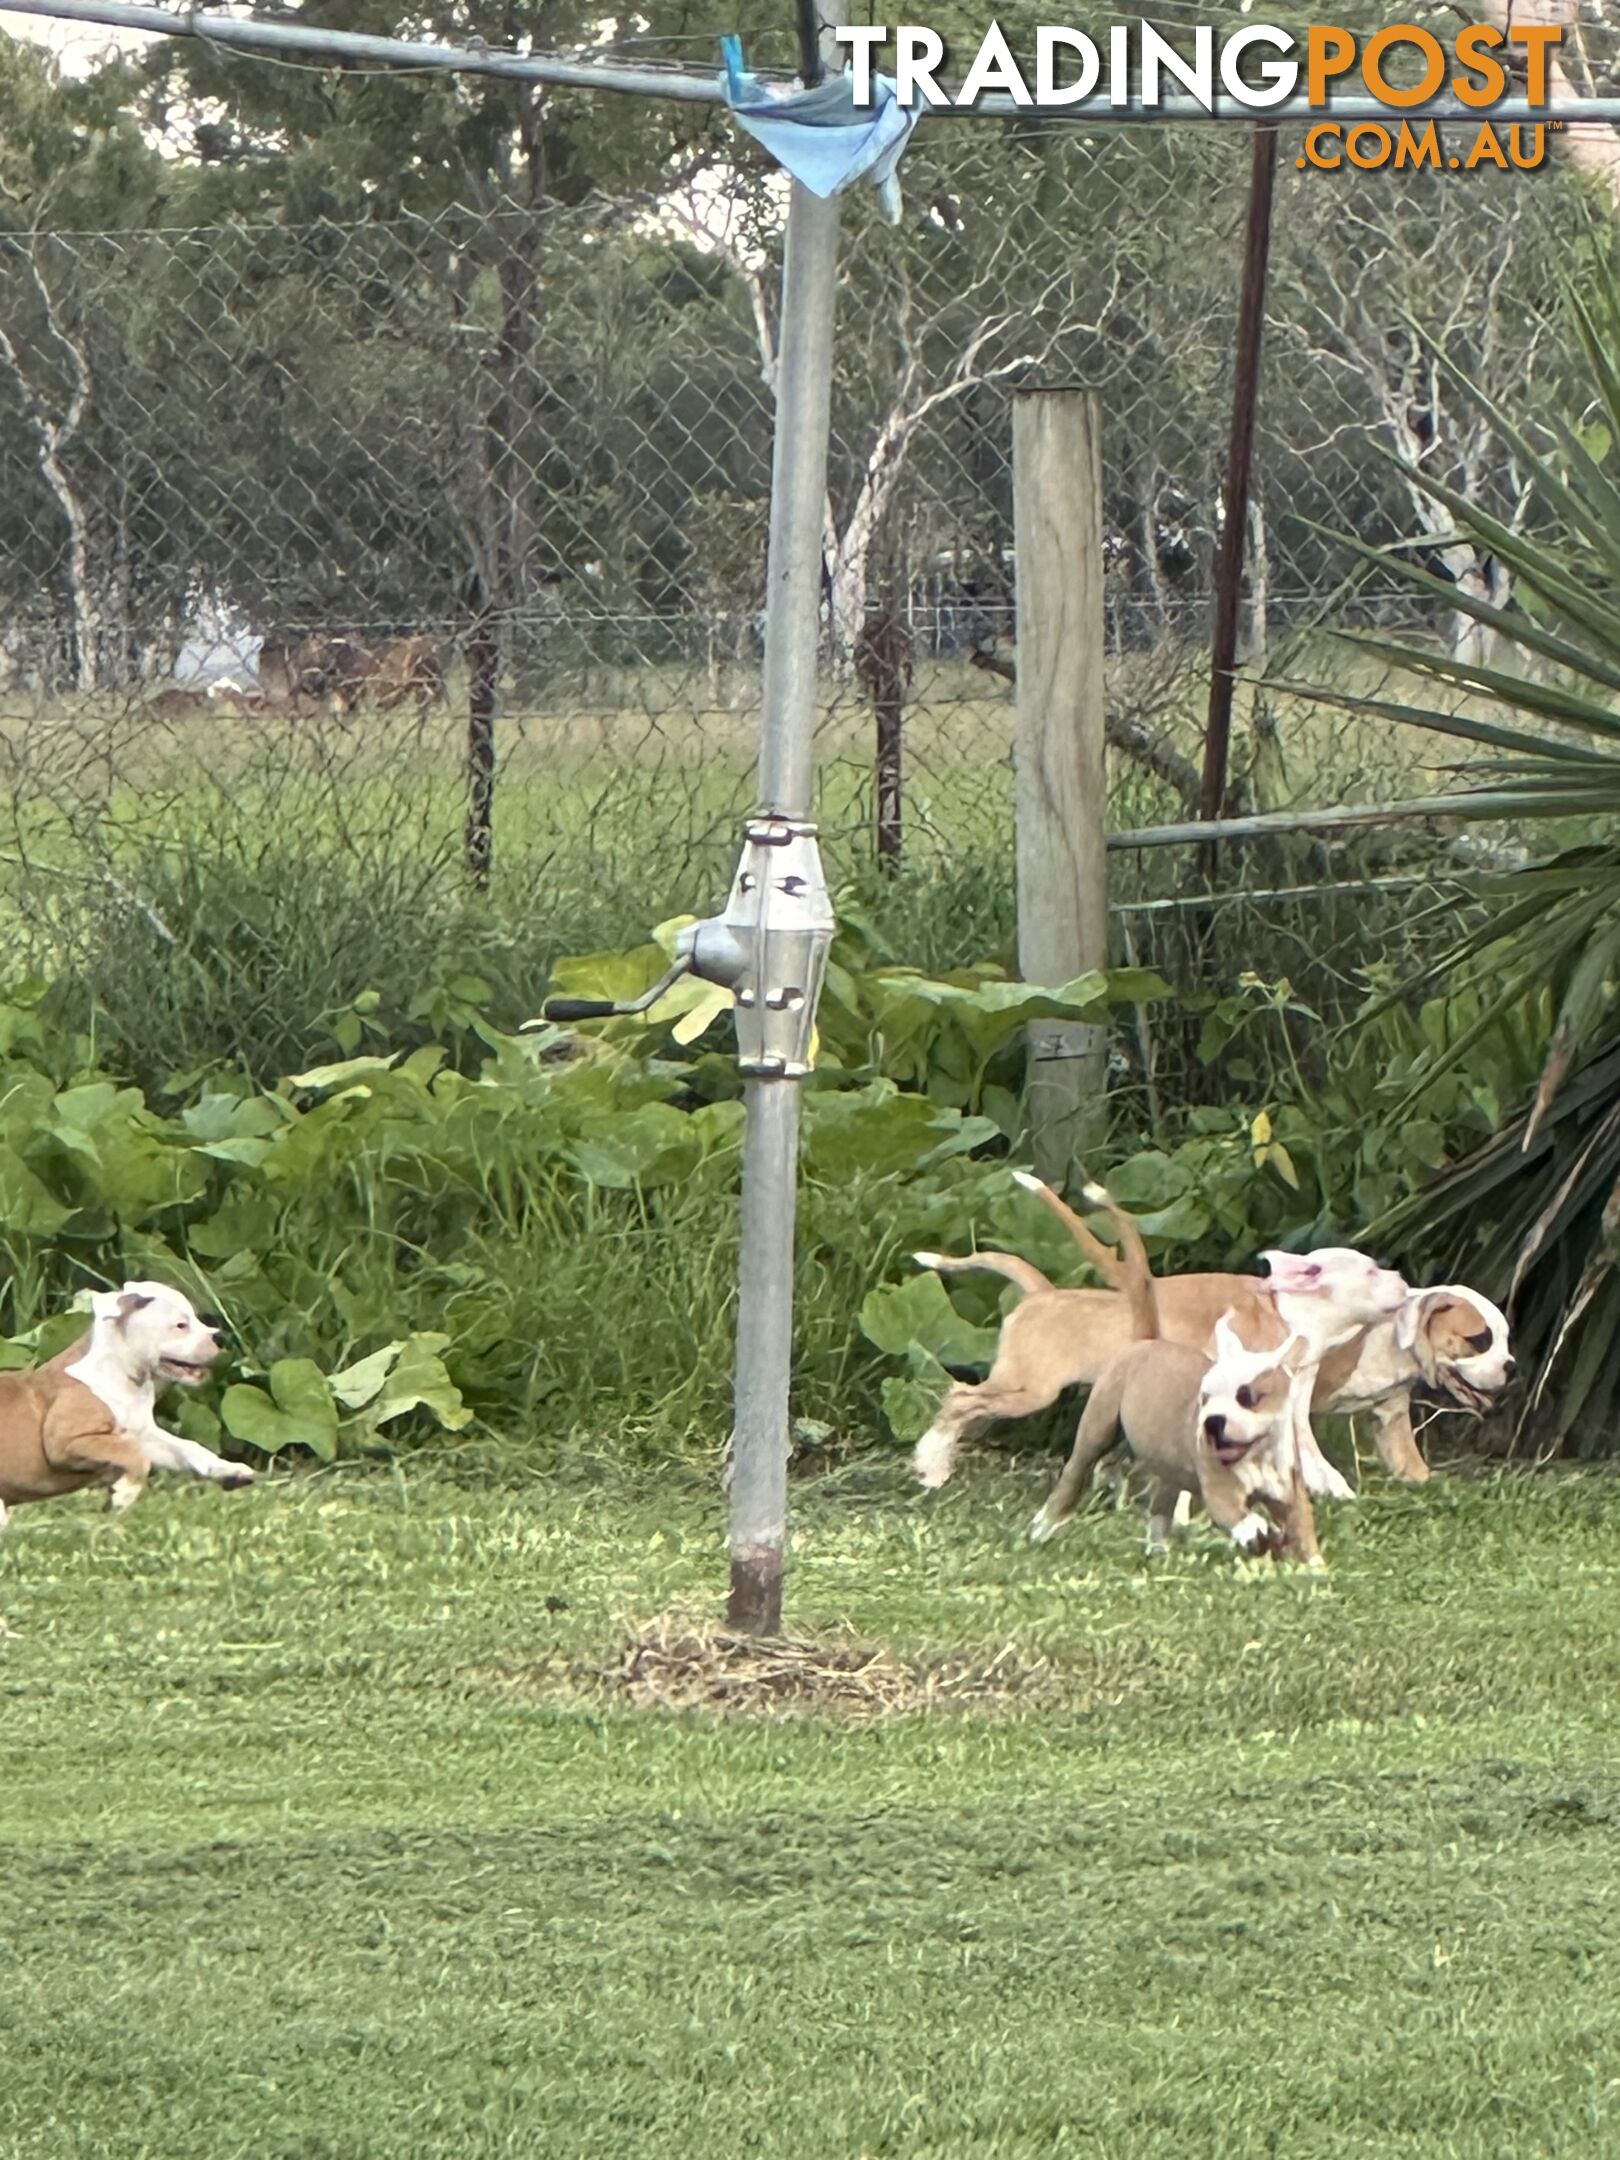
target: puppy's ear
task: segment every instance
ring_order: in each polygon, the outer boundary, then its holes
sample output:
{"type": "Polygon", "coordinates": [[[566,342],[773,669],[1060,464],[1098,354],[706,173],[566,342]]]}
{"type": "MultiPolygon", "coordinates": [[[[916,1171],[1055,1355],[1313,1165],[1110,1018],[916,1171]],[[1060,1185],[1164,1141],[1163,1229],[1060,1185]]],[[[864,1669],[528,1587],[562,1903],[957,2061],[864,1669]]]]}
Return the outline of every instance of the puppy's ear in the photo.
{"type": "Polygon", "coordinates": [[[1270,1271],[1262,1287],[1272,1293],[1311,1294],[1320,1292],[1323,1286],[1321,1264],[1307,1257],[1279,1250],[1269,1250],[1259,1255],[1270,1271]]]}
{"type": "Polygon", "coordinates": [[[1412,1295],[1398,1310],[1395,1317],[1395,1337],[1397,1348],[1404,1352],[1412,1352],[1418,1343],[1420,1331],[1425,1327],[1433,1306],[1434,1292],[1425,1292],[1412,1295]]]}
{"type": "Polygon", "coordinates": [[[148,1295],[127,1290],[117,1295],[116,1304],[116,1317],[120,1320],[127,1320],[135,1313],[153,1303],[153,1299],[148,1295]]]}

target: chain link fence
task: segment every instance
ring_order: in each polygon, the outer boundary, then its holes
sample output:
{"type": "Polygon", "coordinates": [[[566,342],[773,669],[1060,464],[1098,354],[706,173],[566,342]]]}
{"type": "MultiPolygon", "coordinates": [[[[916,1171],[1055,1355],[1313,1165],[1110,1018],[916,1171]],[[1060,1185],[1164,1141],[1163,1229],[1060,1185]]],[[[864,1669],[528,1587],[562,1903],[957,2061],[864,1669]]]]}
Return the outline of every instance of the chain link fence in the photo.
{"type": "MultiPolygon", "coordinates": [[[[70,955],[85,921],[113,904],[176,936],[152,881],[153,851],[204,850],[230,828],[267,859],[391,863],[408,838],[424,878],[461,871],[529,895],[564,937],[609,936],[713,899],[730,870],[757,730],[783,182],[722,128],[651,185],[557,197],[501,178],[431,212],[341,213],[289,185],[274,213],[91,229],[53,219],[49,195],[0,229],[0,738],[7,767],[6,924],[37,965],[70,955]]],[[[838,874],[876,892],[885,871],[940,885],[937,917],[916,916],[920,960],[1006,939],[1011,919],[1014,608],[1010,399],[1025,384],[1085,383],[1104,410],[1112,822],[1123,829],[1184,816],[1195,785],[1245,209],[1247,131],[1213,128],[1091,129],[1038,116],[1006,124],[925,122],[904,162],[901,225],[852,198],[846,216],[825,561],[821,814],[838,874]]],[[[1557,322],[1558,282],[1590,233],[1591,197],[1556,161],[1543,173],[1299,170],[1284,134],[1251,528],[1236,788],[1252,807],[1429,792],[1437,753],[1422,741],[1329,718],[1279,685],[1304,676],[1367,681],[1330,634],[1370,626],[1458,634],[1343,545],[1422,539],[1429,566],[1488,590],[1500,571],[1459,548],[1409,474],[1418,467],[1515,516],[1524,510],[1512,454],[1419,338],[1495,393],[1555,395],[1573,356],[1557,322]]],[[[161,121],[162,153],[193,175],[263,140],[226,106],[195,103],[161,121]]],[[[1174,897],[1186,865],[1173,853],[1118,861],[1121,905],[1174,897]]],[[[1299,873],[1299,854],[1260,862],[1261,882],[1299,873]]],[[[1403,841],[1361,870],[1398,873],[1403,841]]],[[[1144,906],[1133,945],[1160,949],[1144,906]]]]}

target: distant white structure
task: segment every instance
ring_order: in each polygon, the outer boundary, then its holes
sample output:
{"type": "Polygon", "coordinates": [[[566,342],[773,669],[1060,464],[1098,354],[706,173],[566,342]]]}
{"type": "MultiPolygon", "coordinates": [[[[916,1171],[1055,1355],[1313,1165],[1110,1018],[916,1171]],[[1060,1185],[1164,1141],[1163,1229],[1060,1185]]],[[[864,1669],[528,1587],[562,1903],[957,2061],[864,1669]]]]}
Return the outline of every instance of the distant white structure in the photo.
{"type": "Polygon", "coordinates": [[[194,688],[208,688],[229,683],[237,687],[257,681],[259,657],[263,641],[239,615],[201,611],[177,653],[172,679],[176,685],[194,688]]]}

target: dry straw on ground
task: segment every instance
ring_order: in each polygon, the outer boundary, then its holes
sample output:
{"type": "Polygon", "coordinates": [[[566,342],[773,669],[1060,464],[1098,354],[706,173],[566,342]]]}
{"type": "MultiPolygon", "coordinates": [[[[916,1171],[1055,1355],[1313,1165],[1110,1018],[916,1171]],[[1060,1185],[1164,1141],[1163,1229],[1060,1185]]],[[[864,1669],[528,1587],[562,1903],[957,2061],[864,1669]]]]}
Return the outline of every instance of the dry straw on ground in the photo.
{"type": "Polygon", "coordinates": [[[753,1717],[829,1714],[860,1720],[944,1710],[990,1713],[1026,1708],[1054,1693],[1056,1676],[1048,1661],[1017,1655],[1010,1644],[991,1656],[902,1656],[875,1646],[844,1639],[816,1640],[788,1636],[760,1639],[737,1635],[674,1612],[632,1625],[604,1659],[593,1661],[561,1661],[500,1673],[500,1684],[521,1693],[582,1692],[633,1707],[753,1717]]]}

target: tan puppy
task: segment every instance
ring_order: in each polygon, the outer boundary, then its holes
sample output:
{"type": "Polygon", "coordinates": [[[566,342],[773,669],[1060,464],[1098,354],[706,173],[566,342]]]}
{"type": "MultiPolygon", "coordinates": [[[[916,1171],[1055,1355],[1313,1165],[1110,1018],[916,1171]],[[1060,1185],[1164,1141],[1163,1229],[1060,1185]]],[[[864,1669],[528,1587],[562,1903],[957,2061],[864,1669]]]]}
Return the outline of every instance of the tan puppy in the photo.
{"type": "MultiPolygon", "coordinates": [[[[1410,1294],[1399,1276],[1347,1248],[1327,1248],[1305,1256],[1275,1251],[1262,1254],[1272,1272],[1267,1279],[1225,1273],[1172,1276],[1154,1282],[1163,1339],[1207,1352],[1217,1320],[1225,1316],[1243,1342],[1253,1348],[1275,1348],[1292,1333],[1306,1344],[1296,1372],[1293,1414],[1300,1466],[1310,1490],[1347,1498],[1351,1488],[1322,1455],[1309,1425],[1309,1411],[1317,1366],[1328,1350],[1398,1309],[1410,1294]]],[[[1127,1299],[1116,1290],[1060,1290],[1018,1257],[992,1252],[961,1258],[919,1252],[918,1264],[945,1272],[984,1268],[1014,1282],[1027,1294],[1003,1323],[994,1364],[984,1383],[953,1385],[913,1455],[913,1471],[924,1486],[936,1487],[948,1480],[964,1438],[995,1421],[1026,1416],[1047,1407],[1070,1385],[1092,1385],[1136,1336],[1127,1299]]],[[[1117,1252],[1099,1240],[1059,1196],[1027,1173],[1013,1175],[1058,1216],[1098,1272],[1124,1290],[1126,1269],[1148,1269],[1137,1226],[1099,1185],[1086,1186],[1087,1199],[1110,1215],[1121,1243],[1117,1252]]]]}
{"type": "MultiPolygon", "coordinates": [[[[1050,1406],[1068,1386],[1091,1386],[1140,1335],[1127,1299],[1116,1289],[1058,1289],[1033,1265],[1015,1255],[987,1251],[961,1257],[918,1251],[917,1265],[946,1274],[983,1270],[1003,1276],[1026,1294],[1003,1321],[992,1368],[983,1382],[954,1384],[913,1454],[913,1471],[925,1488],[942,1486],[952,1474],[962,1443],[993,1423],[1032,1415],[1050,1406]]],[[[1211,1342],[1216,1322],[1227,1313],[1239,1315],[1256,1334],[1283,1333],[1261,1279],[1213,1272],[1154,1280],[1158,1330],[1165,1339],[1201,1351],[1211,1342]]],[[[1123,1287],[1122,1260],[1146,1264],[1137,1229],[1128,1216],[1116,1214],[1122,1249],[1113,1251],[1050,1189],[1027,1173],[1014,1173],[1015,1180],[1056,1213],[1087,1259],[1109,1283],[1123,1287]]],[[[1102,1189],[1087,1187],[1088,1199],[1102,1189]]]]}
{"type": "Polygon", "coordinates": [[[165,1380],[198,1385],[220,1353],[217,1339],[180,1294],[158,1284],[127,1284],[122,1291],[98,1293],[91,1301],[92,1323],[89,1334],[38,1371],[0,1373],[0,1528],[8,1507],[103,1484],[111,1507],[123,1510],[140,1497],[151,1468],[182,1468],[232,1487],[253,1482],[252,1471],[160,1430],[152,1417],[156,1386],[165,1380]]]}
{"type": "Polygon", "coordinates": [[[1200,1498],[1209,1514],[1245,1553],[1284,1553],[1314,1567],[1322,1566],[1309,1501],[1296,1467],[1291,1414],[1298,1359],[1308,1348],[1298,1337],[1279,1348],[1249,1349],[1223,1314],[1214,1325],[1214,1359],[1188,1346],[1150,1337],[1155,1320],[1152,1279],[1143,1271],[1126,1293],[1138,1338],[1098,1377],[1085,1407],[1072,1453],[1053,1491],[1029,1527],[1036,1543],[1051,1538],[1085,1496],[1098,1463],[1123,1441],[1151,1478],[1148,1549],[1164,1550],[1172,1516],[1185,1495],[1200,1498]]]}

